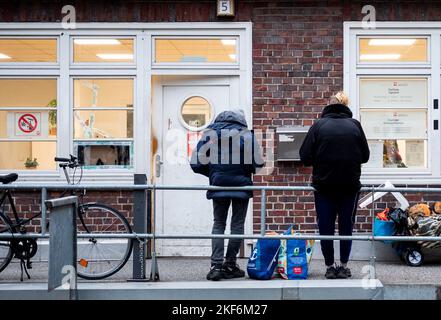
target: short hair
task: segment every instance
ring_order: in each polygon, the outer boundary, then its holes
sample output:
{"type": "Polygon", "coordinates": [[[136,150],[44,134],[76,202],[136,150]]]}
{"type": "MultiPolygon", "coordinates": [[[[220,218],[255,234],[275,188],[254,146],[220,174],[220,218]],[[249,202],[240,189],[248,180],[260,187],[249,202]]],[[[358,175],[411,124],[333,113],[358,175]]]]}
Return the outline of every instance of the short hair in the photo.
{"type": "Polygon", "coordinates": [[[331,102],[331,104],[338,103],[347,106],[349,106],[349,99],[347,95],[342,91],[340,91],[333,95],[330,100],[331,102]]]}

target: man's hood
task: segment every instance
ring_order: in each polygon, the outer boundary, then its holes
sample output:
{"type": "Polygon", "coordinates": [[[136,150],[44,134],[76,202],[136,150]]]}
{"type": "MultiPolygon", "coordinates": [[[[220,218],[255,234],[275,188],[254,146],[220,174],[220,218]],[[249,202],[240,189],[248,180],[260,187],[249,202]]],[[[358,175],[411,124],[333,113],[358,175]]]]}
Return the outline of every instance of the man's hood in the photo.
{"type": "Polygon", "coordinates": [[[247,127],[247,123],[245,118],[242,114],[231,111],[223,111],[216,117],[213,123],[208,126],[209,129],[219,130],[220,129],[237,128],[237,129],[241,128],[245,128],[247,127]]]}

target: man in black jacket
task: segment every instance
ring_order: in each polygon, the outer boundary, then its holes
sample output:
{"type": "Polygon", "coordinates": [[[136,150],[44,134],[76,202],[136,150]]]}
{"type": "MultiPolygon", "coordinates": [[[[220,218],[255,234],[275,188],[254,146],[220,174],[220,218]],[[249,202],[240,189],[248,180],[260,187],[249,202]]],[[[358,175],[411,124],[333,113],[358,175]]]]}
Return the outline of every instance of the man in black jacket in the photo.
{"type": "MultiPolygon", "coordinates": [[[[342,91],[331,98],[330,105],[325,107],[320,118],[310,129],[300,149],[300,158],[305,165],[313,166],[312,186],[316,189],[314,193],[319,231],[321,235],[334,235],[336,218],[338,214],[339,235],[352,235],[353,224],[355,219],[360,187],[361,164],[368,162],[370,154],[367,141],[361,125],[357,120],[352,118],[352,113],[348,107],[348,99],[342,91]]],[[[334,249],[332,240],[321,240],[321,246],[327,268],[325,276],[330,279],[351,277],[350,270],[347,266],[351,249],[351,241],[340,241],[340,266],[334,266],[334,249]]]]}
{"type": "MultiPolygon", "coordinates": [[[[198,143],[196,150],[192,153],[191,166],[194,172],[209,177],[209,184],[215,186],[253,186],[252,177],[258,167],[262,167],[263,163],[258,146],[252,131],[248,130],[244,114],[242,110],[235,111],[225,111],[220,113],[212,124],[208,126],[207,130],[198,143]]],[[[245,221],[249,200],[253,195],[252,191],[207,191],[207,199],[213,199],[214,219],[212,234],[224,234],[230,204],[232,205],[231,234],[243,234],[245,221]]],[[[224,239],[212,239],[211,269],[207,276],[207,280],[219,280],[223,278],[237,278],[245,276],[245,272],[238,267],[236,259],[241,243],[241,239],[230,239],[228,245],[224,263],[224,239]]]]}

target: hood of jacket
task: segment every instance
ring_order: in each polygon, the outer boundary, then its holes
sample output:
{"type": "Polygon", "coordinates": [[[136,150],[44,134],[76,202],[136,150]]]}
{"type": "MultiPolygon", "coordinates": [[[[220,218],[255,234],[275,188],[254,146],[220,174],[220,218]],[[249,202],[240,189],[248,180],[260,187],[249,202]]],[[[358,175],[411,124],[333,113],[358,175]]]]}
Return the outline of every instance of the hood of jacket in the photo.
{"type": "Polygon", "coordinates": [[[243,129],[247,128],[247,124],[244,116],[239,113],[238,113],[231,111],[223,111],[216,117],[213,123],[208,126],[208,129],[218,130],[225,129],[243,129]]]}
{"type": "Polygon", "coordinates": [[[321,115],[322,118],[352,118],[353,115],[351,110],[346,106],[342,104],[332,104],[325,107],[321,115]]]}

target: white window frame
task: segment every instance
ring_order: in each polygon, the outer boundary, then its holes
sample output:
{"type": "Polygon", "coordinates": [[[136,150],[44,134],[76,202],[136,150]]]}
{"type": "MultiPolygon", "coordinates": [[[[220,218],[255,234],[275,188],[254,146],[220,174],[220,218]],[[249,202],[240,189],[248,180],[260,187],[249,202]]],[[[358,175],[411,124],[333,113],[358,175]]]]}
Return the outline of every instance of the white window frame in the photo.
{"type": "Polygon", "coordinates": [[[427,159],[427,169],[385,168],[381,169],[363,168],[361,181],[366,184],[380,184],[387,180],[397,184],[428,184],[441,182],[441,150],[440,127],[436,132],[433,128],[434,120],[440,121],[440,109],[434,111],[433,106],[434,99],[440,100],[441,82],[441,23],[431,22],[376,22],[376,29],[363,29],[362,22],[344,22],[344,89],[348,94],[352,103],[351,108],[356,119],[360,119],[359,108],[359,78],[373,77],[428,78],[428,99],[427,112],[428,116],[427,159]],[[379,62],[371,63],[359,62],[359,37],[405,37],[416,38],[428,37],[428,63],[388,62],[379,62]]]}
{"type": "MultiPolygon", "coordinates": [[[[252,22],[192,22],[188,23],[76,23],[76,29],[62,29],[60,23],[0,23],[0,37],[39,37],[43,38],[54,37],[58,38],[58,64],[46,65],[39,63],[26,64],[16,63],[4,63],[0,65],[0,76],[11,77],[34,77],[52,76],[58,78],[57,135],[57,156],[65,156],[73,152],[73,78],[93,77],[92,78],[135,77],[134,91],[134,149],[133,170],[124,169],[84,170],[83,183],[133,184],[133,173],[147,174],[150,178],[152,158],[150,141],[152,104],[151,99],[151,77],[155,75],[222,75],[239,76],[240,89],[243,93],[240,98],[242,105],[252,110],[252,22]],[[238,64],[194,64],[161,66],[153,65],[153,37],[182,37],[197,38],[201,37],[238,38],[238,64]],[[73,40],[77,37],[113,37],[134,39],[134,63],[119,62],[111,63],[101,62],[73,63],[73,40]],[[60,141],[69,141],[69,143],[60,143],[60,141]]],[[[58,168],[50,172],[34,171],[17,171],[20,176],[19,183],[65,183],[62,171],[58,168]]],[[[8,174],[11,170],[0,170],[0,174],[8,174]]]]}

